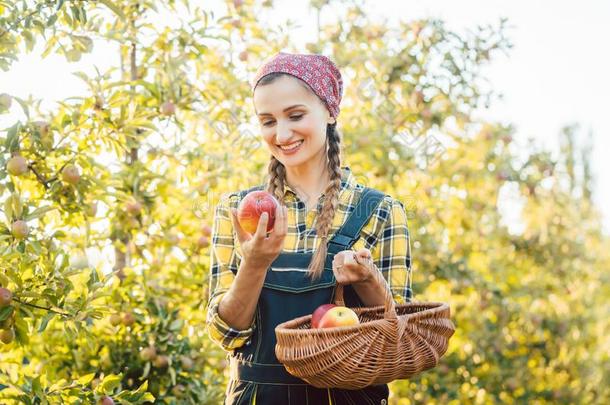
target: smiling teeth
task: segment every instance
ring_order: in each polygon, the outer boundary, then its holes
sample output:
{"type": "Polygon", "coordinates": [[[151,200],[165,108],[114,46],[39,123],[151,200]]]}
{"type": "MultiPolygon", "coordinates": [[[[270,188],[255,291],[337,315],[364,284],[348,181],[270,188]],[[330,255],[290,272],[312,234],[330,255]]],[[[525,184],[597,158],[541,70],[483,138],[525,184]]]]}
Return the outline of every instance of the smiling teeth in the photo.
{"type": "Polygon", "coordinates": [[[304,140],[301,140],[286,146],[281,146],[279,147],[283,150],[290,150],[294,149],[300,145],[303,141],[304,140]]]}

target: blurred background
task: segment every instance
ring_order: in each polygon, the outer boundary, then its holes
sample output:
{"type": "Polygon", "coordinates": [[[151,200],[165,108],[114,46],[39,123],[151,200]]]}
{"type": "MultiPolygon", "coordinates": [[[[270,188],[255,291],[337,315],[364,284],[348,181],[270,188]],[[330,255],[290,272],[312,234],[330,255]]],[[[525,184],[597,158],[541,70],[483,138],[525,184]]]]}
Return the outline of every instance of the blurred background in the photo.
{"type": "Polygon", "coordinates": [[[457,330],[439,366],[416,377],[391,383],[390,404],[608,403],[609,337],[610,188],[604,174],[609,172],[610,126],[603,113],[610,87],[610,54],[604,40],[610,36],[610,4],[601,0],[584,2],[416,1],[209,1],[104,0],[96,2],[64,1],[0,1],[0,250],[0,286],[13,292],[12,304],[0,307],[0,362],[0,399],[7,403],[44,398],[52,403],[98,400],[107,394],[120,403],[221,403],[228,376],[224,352],[209,341],[204,327],[213,209],[223,193],[258,184],[265,178],[268,153],[260,141],[248,81],[263,62],[278,51],[325,54],[339,65],[346,84],[338,130],[343,134],[343,165],[349,165],[360,183],[383,190],[406,204],[411,235],[415,300],[449,302],[457,330]],[[155,347],[156,356],[141,356],[141,349],[155,347]]]}

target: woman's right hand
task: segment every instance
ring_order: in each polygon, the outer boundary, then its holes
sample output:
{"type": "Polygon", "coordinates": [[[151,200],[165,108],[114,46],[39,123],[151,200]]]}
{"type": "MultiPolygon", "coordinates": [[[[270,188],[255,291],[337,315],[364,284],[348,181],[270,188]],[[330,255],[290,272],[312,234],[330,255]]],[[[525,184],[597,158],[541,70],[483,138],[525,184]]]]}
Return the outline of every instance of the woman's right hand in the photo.
{"type": "Polygon", "coordinates": [[[276,208],[274,227],[267,238],[266,232],[268,221],[268,215],[265,211],[259,219],[256,230],[253,236],[242,228],[237,218],[237,212],[235,208],[231,208],[231,220],[241,247],[241,253],[243,258],[249,265],[266,270],[279,255],[283,249],[284,243],[288,228],[287,213],[287,208],[278,204],[276,208]]]}

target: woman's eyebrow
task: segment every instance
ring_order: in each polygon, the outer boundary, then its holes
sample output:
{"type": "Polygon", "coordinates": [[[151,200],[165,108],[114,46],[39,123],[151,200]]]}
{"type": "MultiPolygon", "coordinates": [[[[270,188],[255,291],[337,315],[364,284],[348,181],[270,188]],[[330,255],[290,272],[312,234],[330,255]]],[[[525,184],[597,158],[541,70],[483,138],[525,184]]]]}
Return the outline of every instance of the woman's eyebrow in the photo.
{"type": "MultiPolygon", "coordinates": [[[[298,105],[293,105],[286,108],[282,111],[284,112],[288,111],[297,107],[305,107],[307,106],[300,104],[296,104],[298,105]]],[[[273,115],[270,113],[262,112],[264,113],[259,113],[256,115],[260,116],[273,115]]]]}

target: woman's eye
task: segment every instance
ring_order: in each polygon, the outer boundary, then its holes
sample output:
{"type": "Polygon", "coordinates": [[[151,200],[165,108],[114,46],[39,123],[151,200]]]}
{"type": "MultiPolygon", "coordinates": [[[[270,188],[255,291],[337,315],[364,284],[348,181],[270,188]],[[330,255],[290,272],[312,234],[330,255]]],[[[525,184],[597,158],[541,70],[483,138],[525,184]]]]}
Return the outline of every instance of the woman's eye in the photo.
{"type": "MultiPolygon", "coordinates": [[[[290,117],[291,119],[295,121],[300,120],[303,116],[305,114],[300,114],[302,115],[295,115],[290,117]]],[[[275,122],[273,121],[268,121],[262,124],[264,126],[269,126],[275,122]]]]}

